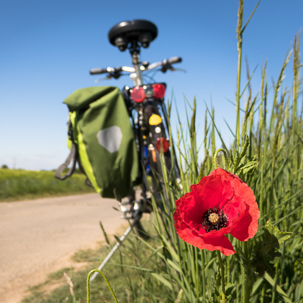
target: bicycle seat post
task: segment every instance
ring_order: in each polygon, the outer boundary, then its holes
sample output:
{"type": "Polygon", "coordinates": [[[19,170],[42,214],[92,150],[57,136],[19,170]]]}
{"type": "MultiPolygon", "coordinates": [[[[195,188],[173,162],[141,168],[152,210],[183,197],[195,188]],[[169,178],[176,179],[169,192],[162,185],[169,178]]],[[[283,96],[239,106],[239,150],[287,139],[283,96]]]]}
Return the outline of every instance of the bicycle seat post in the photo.
{"type": "Polygon", "coordinates": [[[140,68],[140,61],[139,57],[140,51],[140,47],[137,42],[138,41],[134,41],[131,43],[131,47],[129,49],[130,53],[132,57],[132,63],[135,69],[136,78],[135,76],[133,80],[134,80],[136,85],[139,86],[143,84],[141,71],[140,68]]]}

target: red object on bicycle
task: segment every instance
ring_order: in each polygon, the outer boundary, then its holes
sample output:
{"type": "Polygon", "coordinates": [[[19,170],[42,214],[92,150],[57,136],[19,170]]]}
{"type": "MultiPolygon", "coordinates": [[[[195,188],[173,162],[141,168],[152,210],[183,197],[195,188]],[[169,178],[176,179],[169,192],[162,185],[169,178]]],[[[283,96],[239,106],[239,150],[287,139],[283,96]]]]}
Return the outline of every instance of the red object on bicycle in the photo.
{"type": "Polygon", "coordinates": [[[161,145],[162,145],[163,151],[163,153],[167,152],[169,148],[169,143],[166,139],[162,137],[163,138],[158,138],[156,144],[156,148],[160,153],[161,149],[161,145]]]}
{"type": "Polygon", "coordinates": [[[137,86],[133,88],[131,92],[131,97],[135,102],[140,103],[144,101],[145,97],[145,93],[143,88],[138,86],[137,86]]]}
{"type": "Polygon", "coordinates": [[[154,90],[153,96],[158,99],[162,99],[164,97],[166,89],[164,85],[160,84],[153,84],[153,92],[154,90]]]}

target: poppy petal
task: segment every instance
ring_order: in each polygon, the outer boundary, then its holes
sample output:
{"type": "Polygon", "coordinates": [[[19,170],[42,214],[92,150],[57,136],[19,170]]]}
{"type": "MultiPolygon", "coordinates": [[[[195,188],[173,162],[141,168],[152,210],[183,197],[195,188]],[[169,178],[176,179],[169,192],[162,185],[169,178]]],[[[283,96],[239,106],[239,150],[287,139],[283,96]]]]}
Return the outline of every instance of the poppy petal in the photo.
{"type": "Polygon", "coordinates": [[[191,185],[191,191],[202,197],[203,203],[203,210],[204,212],[208,209],[216,207],[221,208],[225,204],[232,198],[234,194],[234,190],[230,185],[229,180],[225,180],[219,175],[212,175],[214,176],[205,177],[196,185],[191,185]]]}
{"type": "Polygon", "coordinates": [[[181,239],[190,244],[201,249],[206,249],[210,251],[218,250],[222,252],[224,255],[228,256],[235,253],[235,251],[230,241],[225,236],[221,237],[205,238],[198,235],[185,223],[182,220],[177,210],[174,214],[175,223],[175,227],[178,234],[181,239]]]}
{"type": "Polygon", "coordinates": [[[196,185],[191,185],[191,192],[182,197],[175,202],[179,210],[180,208],[180,215],[183,221],[185,222],[199,233],[205,233],[201,229],[201,225],[203,222],[203,215],[208,209],[216,207],[220,209],[224,205],[232,198],[234,194],[234,190],[230,185],[229,181],[222,180],[219,175],[208,178],[204,178],[196,185]]]}
{"type": "MultiPolygon", "coordinates": [[[[181,239],[190,244],[201,249],[218,250],[227,256],[235,253],[231,243],[225,235],[229,233],[241,241],[245,241],[252,237],[256,234],[258,227],[258,221],[260,214],[253,192],[250,187],[237,176],[220,168],[218,168],[208,176],[203,177],[199,183],[191,186],[191,192],[186,194],[176,201],[176,209],[174,214],[175,226],[177,232],[181,239]],[[215,207],[227,216],[228,222],[228,226],[206,232],[205,225],[202,225],[205,212],[215,207]]],[[[210,222],[205,224],[211,224],[210,222]]]]}
{"type": "Polygon", "coordinates": [[[235,195],[232,200],[229,201],[222,209],[223,213],[228,217],[229,226],[236,224],[237,221],[242,218],[246,210],[246,206],[245,201],[241,198],[235,195]]]}

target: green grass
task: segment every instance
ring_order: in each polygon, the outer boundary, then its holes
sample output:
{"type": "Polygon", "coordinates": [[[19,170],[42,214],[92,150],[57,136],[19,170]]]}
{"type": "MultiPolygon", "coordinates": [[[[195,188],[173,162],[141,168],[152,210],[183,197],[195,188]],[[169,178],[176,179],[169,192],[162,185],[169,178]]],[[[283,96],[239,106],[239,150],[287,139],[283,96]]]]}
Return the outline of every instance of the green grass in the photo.
{"type": "MultiPolygon", "coordinates": [[[[150,276],[149,271],[157,272],[163,264],[157,264],[157,259],[146,263],[146,256],[150,254],[150,247],[159,245],[159,241],[152,226],[153,219],[146,219],[143,223],[152,237],[146,245],[132,233],[123,244],[106,266],[103,271],[110,282],[119,301],[132,303],[137,302],[149,302],[149,298],[152,297],[157,301],[168,302],[170,293],[165,293],[162,284],[150,276]]],[[[69,302],[79,302],[79,298],[82,302],[86,302],[86,278],[89,271],[99,266],[109,252],[111,248],[103,243],[96,249],[90,249],[78,251],[72,258],[73,262],[88,263],[82,269],[77,271],[72,268],[64,268],[56,272],[49,274],[45,282],[39,285],[30,288],[30,295],[23,299],[21,303],[46,303],[69,302]],[[65,271],[71,279],[73,284],[74,298],[70,292],[70,288],[63,276],[65,271]],[[59,282],[61,286],[50,292],[45,291],[52,285],[59,282]]],[[[97,303],[112,302],[112,297],[107,285],[99,274],[91,284],[91,302],[97,303]]],[[[115,245],[115,240],[111,239],[111,245],[115,245]]]]}
{"type": "Polygon", "coordinates": [[[70,271],[73,271],[74,268],[73,267],[71,268],[63,268],[55,272],[49,274],[48,276],[48,280],[58,280],[62,278],[64,274],[65,273],[69,274],[70,271]]]}
{"type": "Polygon", "coordinates": [[[169,198],[168,212],[159,214],[154,207],[156,215],[156,229],[162,244],[169,256],[157,254],[164,264],[161,271],[162,283],[170,294],[170,302],[175,302],[182,291],[180,302],[223,302],[221,279],[225,282],[227,302],[272,302],[302,302],[303,298],[303,149],[303,114],[300,93],[302,89],[302,80],[299,73],[301,65],[299,58],[299,35],[295,37],[292,53],[288,53],[283,63],[277,79],[272,85],[267,82],[265,65],[262,70],[263,74],[259,92],[253,93],[250,83],[251,75],[247,64],[247,81],[242,92],[240,83],[241,71],[242,42],[244,30],[246,26],[242,27],[243,19],[243,1],[240,0],[238,28],[238,75],[236,99],[236,127],[234,131],[229,127],[234,138],[232,146],[228,148],[216,126],[214,108],[207,109],[206,114],[211,122],[205,122],[204,143],[205,159],[198,164],[195,123],[196,111],[195,100],[192,109],[192,118],[188,119],[187,132],[180,122],[178,136],[178,158],[181,169],[182,190],[170,182],[170,178],[164,181],[169,198]],[[216,168],[214,161],[218,161],[218,165],[236,174],[253,189],[261,213],[258,232],[254,238],[244,243],[230,237],[237,252],[234,256],[223,257],[225,274],[222,278],[216,252],[201,250],[186,243],[178,238],[175,233],[173,215],[176,200],[190,190],[190,185],[198,183],[202,177],[207,175],[216,168]],[[282,89],[285,69],[292,57],[293,63],[293,85],[291,89],[282,89]],[[245,91],[248,95],[244,108],[244,115],[240,117],[240,104],[244,103],[242,99],[245,91]],[[227,159],[221,155],[214,159],[215,152],[218,147],[223,148],[227,159]],[[269,100],[269,89],[273,90],[273,99],[269,100]],[[216,141],[217,135],[220,140],[219,145],[216,141]],[[165,239],[164,234],[171,234],[165,239]],[[288,235],[281,240],[282,235],[288,235]],[[270,109],[268,103],[272,104],[270,109]]]}
{"type": "Polygon", "coordinates": [[[0,202],[34,199],[48,197],[60,196],[77,194],[94,193],[93,189],[85,185],[85,176],[81,174],[75,173],[72,177],[62,181],[55,179],[54,172],[46,171],[32,171],[22,170],[0,169],[0,202]]]}

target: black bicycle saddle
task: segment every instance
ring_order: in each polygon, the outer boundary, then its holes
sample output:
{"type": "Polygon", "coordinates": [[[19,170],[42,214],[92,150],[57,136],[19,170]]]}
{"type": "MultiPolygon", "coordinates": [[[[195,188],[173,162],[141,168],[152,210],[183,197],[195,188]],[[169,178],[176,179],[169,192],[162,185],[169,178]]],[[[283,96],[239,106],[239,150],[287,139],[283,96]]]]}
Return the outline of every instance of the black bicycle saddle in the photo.
{"type": "Polygon", "coordinates": [[[158,32],[156,25],[149,21],[145,20],[134,20],[132,21],[124,21],[117,24],[111,28],[108,34],[108,38],[111,44],[118,47],[122,52],[126,49],[129,43],[136,43],[140,42],[141,46],[145,48],[149,46],[150,42],[154,40],[157,36],[158,32]]]}

